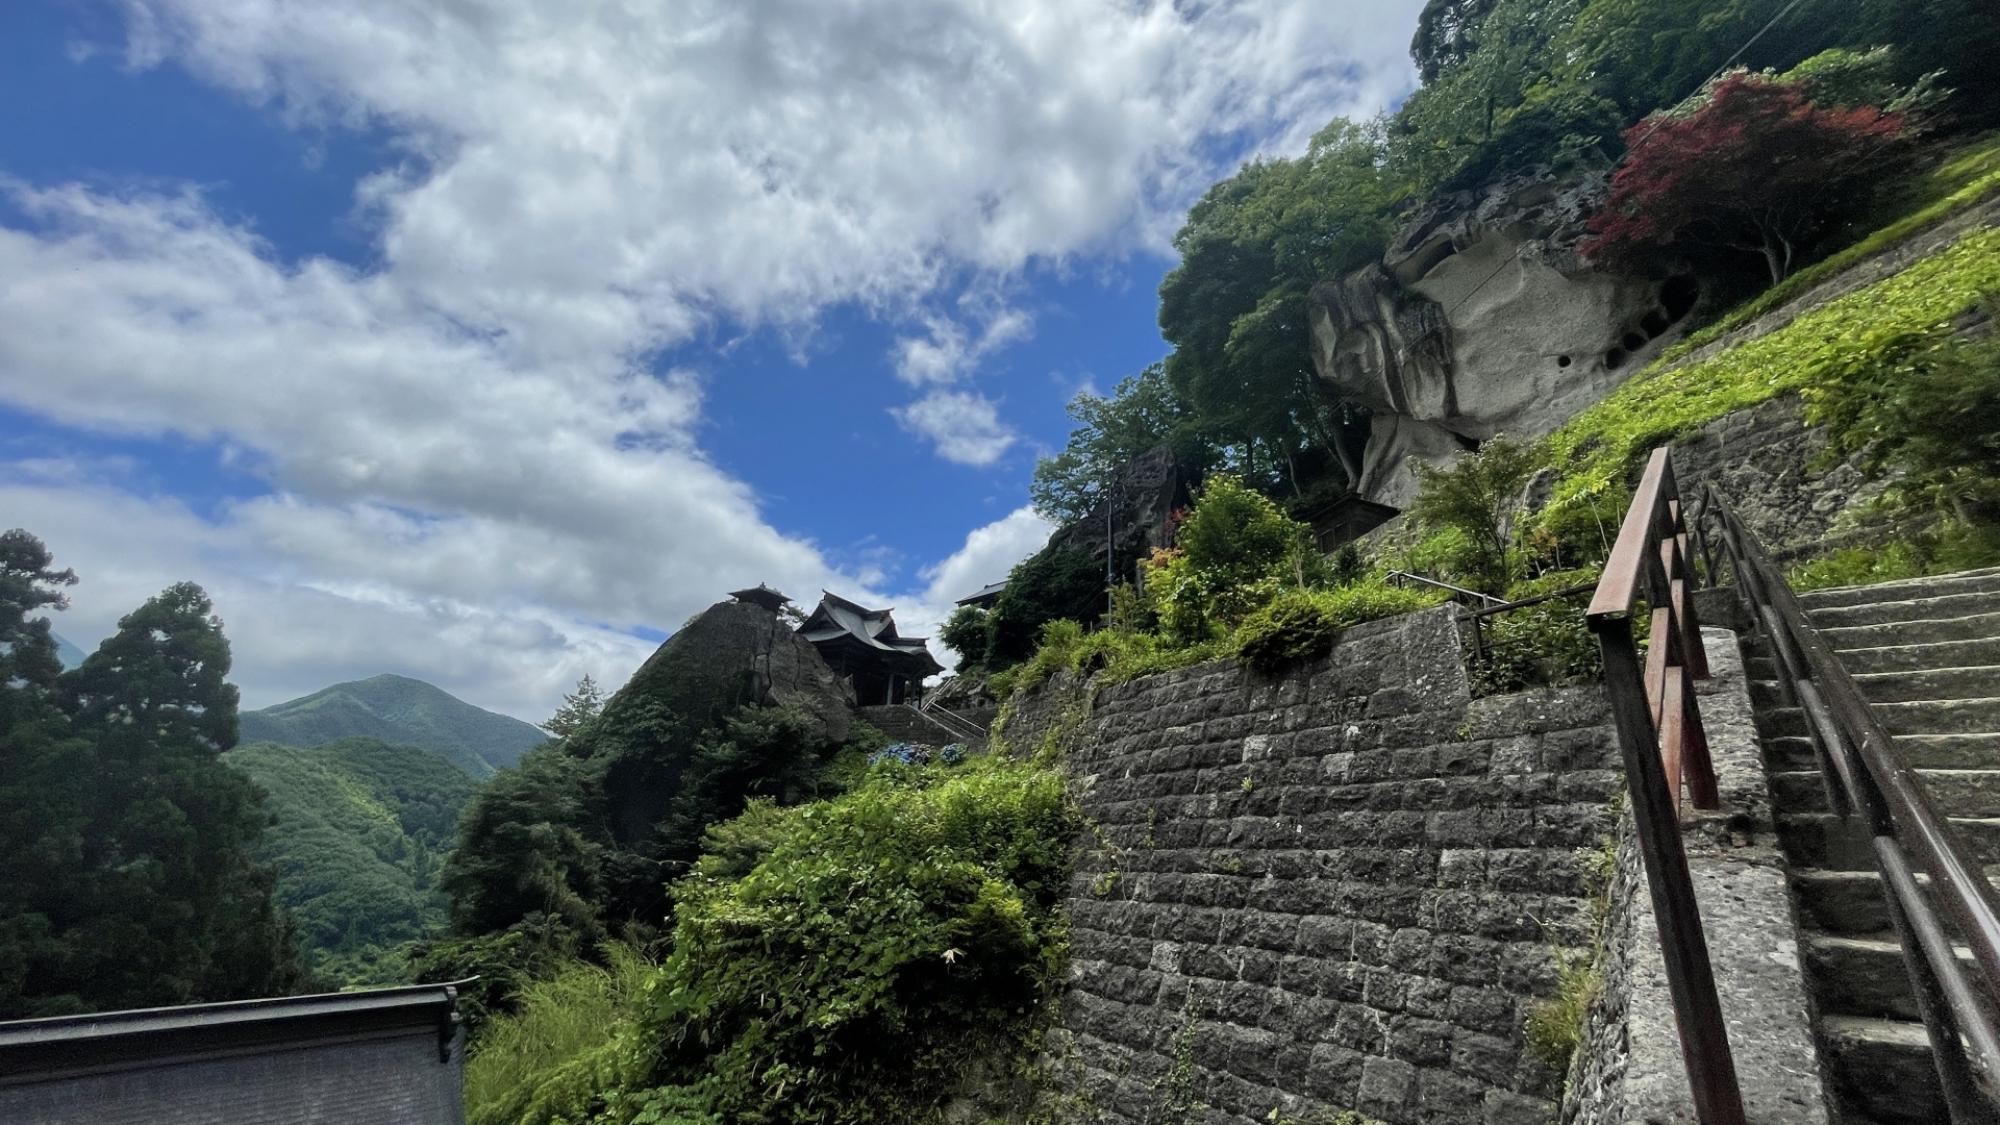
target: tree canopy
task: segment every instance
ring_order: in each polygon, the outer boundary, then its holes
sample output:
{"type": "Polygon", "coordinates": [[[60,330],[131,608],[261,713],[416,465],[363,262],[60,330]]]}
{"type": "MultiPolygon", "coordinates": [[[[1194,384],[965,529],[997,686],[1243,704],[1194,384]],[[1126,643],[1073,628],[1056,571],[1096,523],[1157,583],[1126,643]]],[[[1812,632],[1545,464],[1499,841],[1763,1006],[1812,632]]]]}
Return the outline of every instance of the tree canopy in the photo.
{"type": "Polygon", "coordinates": [[[0,631],[11,676],[0,682],[0,963],[0,1016],[15,1017],[284,994],[301,983],[289,920],[274,903],[272,874],[254,859],[268,817],[256,786],[218,758],[236,741],[237,691],[228,681],[230,650],[207,595],[192,583],[175,584],[121,620],[117,631],[74,671],[53,677],[49,621],[28,614],[63,605],[61,588],[75,581],[31,534],[17,530],[0,537],[0,631]]]}

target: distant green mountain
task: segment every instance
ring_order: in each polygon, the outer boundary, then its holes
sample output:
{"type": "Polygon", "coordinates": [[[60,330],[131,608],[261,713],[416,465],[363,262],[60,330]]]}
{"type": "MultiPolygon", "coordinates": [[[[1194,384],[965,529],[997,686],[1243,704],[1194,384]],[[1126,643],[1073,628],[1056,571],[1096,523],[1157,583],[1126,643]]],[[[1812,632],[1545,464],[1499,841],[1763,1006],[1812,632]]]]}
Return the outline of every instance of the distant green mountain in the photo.
{"type": "Polygon", "coordinates": [[[52,638],[56,644],[58,660],[65,670],[73,669],[81,665],[87,655],[82,649],[59,634],[51,633],[52,638]]]}
{"type": "Polygon", "coordinates": [[[549,739],[547,733],[522,721],[477,708],[424,681],[386,674],[359,681],[337,684],[310,695],[240,715],[240,742],[271,742],[307,748],[354,736],[434,751],[478,779],[491,775],[497,768],[514,764],[526,751],[549,739]]]}
{"type": "Polygon", "coordinates": [[[262,742],[240,745],[223,756],[226,763],[248,775],[266,791],[274,825],[265,832],[261,858],[276,869],[278,899],[293,912],[315,973],[341,984],[388,983],[401,979],[396,946],[434,932],[446,924],[448,903],[436,884],[443,854],[452,845],[459,813],[478,785],[465,772],[426,750],[363,738],[345,738],[310,748],[262,742]]]}

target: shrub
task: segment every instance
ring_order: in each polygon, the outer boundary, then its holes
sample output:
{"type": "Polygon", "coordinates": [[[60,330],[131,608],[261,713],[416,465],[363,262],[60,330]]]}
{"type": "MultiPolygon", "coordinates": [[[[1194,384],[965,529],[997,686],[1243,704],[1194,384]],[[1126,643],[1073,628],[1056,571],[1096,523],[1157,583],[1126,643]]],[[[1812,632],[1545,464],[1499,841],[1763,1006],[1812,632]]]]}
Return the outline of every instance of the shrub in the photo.
{"type": "Polygon", "coordinates": [[[1000,1043],[1016,1043],[1058,976],[1065,946],[1060,906],[1069,880],[1070,844],[1082,825],[1058,769],[987,756],[957,769],[880,769],[849,795],[784,812],[778,841],[747,876],[721,880],[698,873],[678,884],[673,953],[645,994],[641,1027],[651,1064],[645,1085],[680,1089],[708,1111],[728,1120],[818,1122],[849,1120],[865,1104],[874,1120],[917,1120],[932,1112],[965,1061],[1000,1043]]]}
{"type": "Polygon", "coordinates": [[[1950,522],[1882,545],[1841,549],[1794,565],[1787,580],[1798,591],[1895,581],[2000,564],[2000,529],[1950,522]]]}
{"type": "Polygon", "coordinates": [[[1845,380],[1806,390],[1810,416],[1830,429],[1829,459],[1860,452],[1864,468],[1876,475],[1894,466],[1906,473],[1893,489],[1901,499],[1970,522],[1993,523],[2000,514],[2000,338],[1937,341],[1929,334],[1912,334],[1883,349],[1876,362],[1845,380]]]}
{"type": "Polygon", "coordinates": [[[1273,675],[1301,662],[1316,659],[1329,653],[1339,632],[1359,623],[1415,611],[1439,604],[1443,596],[1435,591],[1392,587],[1378,579],[1330,590],[1297,590],[1285,592],[1243,622],[1230,641],[1233,654],[1257,671],[1273,675]]]}

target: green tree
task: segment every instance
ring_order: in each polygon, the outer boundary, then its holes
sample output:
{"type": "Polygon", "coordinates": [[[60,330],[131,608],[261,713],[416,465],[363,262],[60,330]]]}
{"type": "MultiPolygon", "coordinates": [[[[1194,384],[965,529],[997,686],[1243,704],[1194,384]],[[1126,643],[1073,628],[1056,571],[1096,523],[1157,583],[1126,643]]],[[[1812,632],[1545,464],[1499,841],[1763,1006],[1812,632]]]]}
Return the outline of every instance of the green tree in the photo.
{"type": "Polygon", "coordinates": [[[533,915],[559,920],[576,934],[591,940],[602,936],[604,842],[594,826],[602,817],[602,763],[569,754],[561,743],[532,750],[514,767],[499,771],[474,797],[461,820],[457,845],[444,864],[441,883],[451,899],[453,928],[467,936],[502,932],[533,915]]]}
{"type": "Polygon", "coordinates": [[[960,672],[976,669],[986,661],[991,642],[991,619],[988,611],[978,606],[959,606],[939,628],[939,639],[949,648],[961,656],[960,672]]]}
{"type": "Polygon", "coordinates": [[[1077,425],[1061,454],[1039,460],[1029,491],[1036,510],[1054,522],[1071,522],[1085,518],[1096,506],[1104,486],[1120,466],[1164,444],[1170,448],[1179,467],[1197,479],[1216,463],[1221,454],[1191,405],[1175,392],[1162,364],[1152,364],[1140,374],[1121,381],[1111,396],[1079,395],[1065,407],[1077,425]]]}
{"type": "Polygon", "coordinates": [[[1095,621],[1107,608],[1104,563],[1085,550],[1053,545],[1015,566],[991,613],[991,639],[988,652],[988,664],[998,669],[1033,656],[1044,625],[1054,620],[1095,621]]]}
{"type": "Polygon", "coordinates": [[[1393,230],[1393,208],[1400,194],[1384,166],[1385,148],[1380,128],[1338,119],[1317,135],[1301,159],[1255,162],[1214,187],[1195,205],[1174,241],[1183,261],[1161,282],[1161,332],[1176,349],[1164,364],[1168,382],[1220,445],[1233,450],[1232,467],[1261,487],[1302,489],[1302,456],[1315,451],[1339,451],[1343,464],[1354,465],[1357,455],[1342,422],[1342,406],[1329,401],[1311,360],[1308,294],[1316,282],[1339,275],[1381,255],[1393,230]]]}
{"type": "MultiPolygon", "coordinates": [[[[56,680],[52,697],[64,706],[60,717],[44,709],[24,721],[17,710],[5,736],[11,785],[0,796],[12,864],[4,942],[25,957],[0,1005],[13,1014],[133,1007],[281,994],[301,984],[289,921],[274,905],[271,874],[252,858],[267,819],[254,785],[217,759],[235,740],[237,694],[227,682],[229,647],[205,593],[184,582],[145,602],[80,667],[56,680]]],[[[9,539],[11,600],[51,604],[49,578],[21,580],[28,571],[48,572],[22,538],[9,539]]]]}
{"type": "Polygon", "coordinates": [[[574,691],[566,695],[563,703],[552,717],[541,726],[556,738],[569,738],[602,711],[604,697],[591,676],[585,673],[578,682],[574,691]]]}
{"type": "Polygon", "coordinates": [[[1421,484],[1419,494],[1407,512],[1413,521],[1432,530],[1453,529],[1463,534],[1472,546],[1467,577],[1494,591],[1504,589],[1512,575],[1513,556],[1510,548],[1509,519],[1522,498],[1525,485],[1540,465],[1533,446],[1505,437],[1496,437],[1483,444],[1478,452],[1461,456],[1451,466],[1441,469],[1420,461],[1414,463],[1421,484]]]}

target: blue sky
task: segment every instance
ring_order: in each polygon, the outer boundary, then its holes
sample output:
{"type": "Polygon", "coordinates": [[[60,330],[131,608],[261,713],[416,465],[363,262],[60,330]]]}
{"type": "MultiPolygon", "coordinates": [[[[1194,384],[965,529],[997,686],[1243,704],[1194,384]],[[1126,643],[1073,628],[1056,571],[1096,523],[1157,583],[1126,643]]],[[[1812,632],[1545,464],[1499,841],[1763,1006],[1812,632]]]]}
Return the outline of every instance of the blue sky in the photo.
{"type": "Polygon", "coordinates": [[[228,625],[247,706],[384,670],[419,675],[482,705],[538,719],[582,672],[619,683],[662,635],[736,583],[769,580],[804,600],[822,585],[891,604],[919,630],[1040,544],[1049,529],[1023,507],[1034,461],[1066,436],[1065,402],[1160,358],[1154,295],[1186,204],[1248,154],[1293,152],[1334,113],[1373,113],[1410,86],[1404,50],[1419,2],[1175,4],[1104,0],[590,3],[491,0],[452,6],[274,0],[25,1],[0,13],[0,357],[0,523],[28,525],[85,579],[57,629],[88,646],[145,595],[180,577],[204,582],[228,625]]]}

